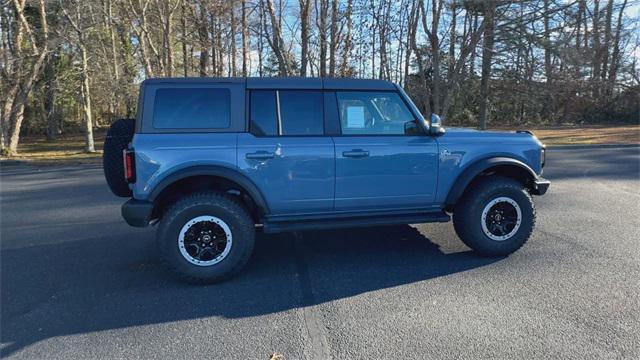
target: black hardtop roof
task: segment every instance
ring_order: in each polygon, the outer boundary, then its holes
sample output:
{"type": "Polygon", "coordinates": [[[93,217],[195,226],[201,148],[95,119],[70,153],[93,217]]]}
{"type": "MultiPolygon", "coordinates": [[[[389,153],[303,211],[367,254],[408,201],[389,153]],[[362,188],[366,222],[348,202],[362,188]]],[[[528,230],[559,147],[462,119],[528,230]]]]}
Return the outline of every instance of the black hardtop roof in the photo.
{"type": "Polygon", "coordinates": [[[191,84],[195,83],[206,84],[217,84],[232,83],[239,84],[244,83],[247,89],[318,89],[341,90],[396,90],[396,85],[386,80],[368,79],[332,78],[287,77],[198,77],[181,77],[179,78],[155,78],[143,80],[143,84],[191,84]]]}

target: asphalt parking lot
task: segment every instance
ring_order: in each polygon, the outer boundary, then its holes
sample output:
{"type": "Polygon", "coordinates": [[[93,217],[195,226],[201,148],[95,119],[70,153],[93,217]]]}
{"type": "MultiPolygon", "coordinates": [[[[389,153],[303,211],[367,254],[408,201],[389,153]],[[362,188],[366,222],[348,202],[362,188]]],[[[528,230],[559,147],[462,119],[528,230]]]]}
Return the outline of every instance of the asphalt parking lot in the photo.
{"type": "Polygon", "coordinates": [[[537,229],[527,245],[508,258],[488,259],[477,257],[458,240],[450,223],[258,236],[255,253],[243,273],[225,283],[209,286],[193,286],[176,281],[157,261],[153,228],[139,229],[128,227],[120,217],[121,199],[110,194],[99,166],[5,166],[1,172],[1,267],[1,355],[6,358],[146,358],[267,359],[274,351],[289,359],[538,358],[640,358],[640,147],[590,149],[549,149],[545,176],[553,182],[547,195],[535,198],[538,214],[537,229]]]}

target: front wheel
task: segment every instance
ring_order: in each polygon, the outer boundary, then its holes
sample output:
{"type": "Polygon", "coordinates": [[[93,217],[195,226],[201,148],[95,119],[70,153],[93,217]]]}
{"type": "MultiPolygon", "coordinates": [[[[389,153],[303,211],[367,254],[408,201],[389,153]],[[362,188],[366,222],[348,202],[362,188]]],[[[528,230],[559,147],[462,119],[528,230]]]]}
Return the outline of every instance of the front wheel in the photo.
{"type": "Polygon", "coordinates": [[[535,208],[531,197],[522,184],[512,179],[498,176],[483,178],[471,185],[454,209],[453,220],[455,231],[465,244],[481,255],[486,256],[504,256],[512,253],[524,245],[532,233],[535,223],[535,208]]]}
{"type": "Polygon", "coordinates": [[[186,281],[197,283],[212,283],[226,279],[241,270],[250,257],[254,244],[254,223],[245,208],[238,202],[227,194],[212,192],[204,192],[187,195],[170,207],[161,220],[157,235],[158,245],[164,260],[170,268],[186,281]]]}

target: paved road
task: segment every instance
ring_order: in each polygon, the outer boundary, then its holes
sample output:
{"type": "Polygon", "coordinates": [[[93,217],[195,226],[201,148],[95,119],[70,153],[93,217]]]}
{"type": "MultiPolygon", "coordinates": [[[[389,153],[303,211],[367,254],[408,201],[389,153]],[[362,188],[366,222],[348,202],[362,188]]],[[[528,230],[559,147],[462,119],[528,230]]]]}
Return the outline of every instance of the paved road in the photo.
{"type": "Polygon", "coordinates": [[[546,357],[575,358],[640,358],[640,148],[607,149],[549,150],[547,176],[554,182],[547,196],[537,198],[538,226],[528,245],[508,258],[487,260],[475,256],[457,239],[450,224],[437,224],[259,236],[255,252],[246,270],[237,277],[220,285],[198,287],[177,282],[159,265],[153,243],[154,229],[137,229],[126,226],[118,214],[121,200],[110,195],[98,167],[3,167],[1,178],[1,355],[16,358],[182,358],[267,359],[272,352],[282,353],[286,359],[516,358],[546,357]]]}

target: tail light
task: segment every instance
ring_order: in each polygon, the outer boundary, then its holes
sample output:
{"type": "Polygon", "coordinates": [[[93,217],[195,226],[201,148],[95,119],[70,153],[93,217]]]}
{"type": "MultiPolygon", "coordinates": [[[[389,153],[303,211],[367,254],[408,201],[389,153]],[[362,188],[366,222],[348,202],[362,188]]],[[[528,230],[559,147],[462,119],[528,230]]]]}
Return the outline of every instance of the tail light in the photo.
{"type": "Polygon", "coordinates": [[[123,156],[124,176],[127,183],[131,183],[135,182],[135,155],[134,151],[127,149],[123,149],[123,156]]]}

